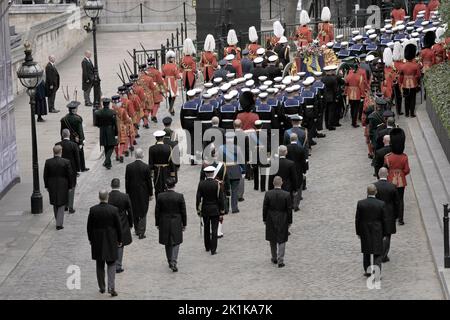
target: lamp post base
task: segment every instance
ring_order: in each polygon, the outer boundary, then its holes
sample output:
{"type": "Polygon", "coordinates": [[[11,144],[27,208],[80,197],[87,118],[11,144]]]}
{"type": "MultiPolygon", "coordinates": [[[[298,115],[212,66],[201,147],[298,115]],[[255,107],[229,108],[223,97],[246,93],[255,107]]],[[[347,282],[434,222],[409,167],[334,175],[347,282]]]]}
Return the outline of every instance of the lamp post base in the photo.
{"type": "Polygon", "coordinates": [[[35,192],[37,193],[33,193],[31,197],[31,213],[34,214],[41,214],[43,211],[43,198],[40,192],[35,192]]]}

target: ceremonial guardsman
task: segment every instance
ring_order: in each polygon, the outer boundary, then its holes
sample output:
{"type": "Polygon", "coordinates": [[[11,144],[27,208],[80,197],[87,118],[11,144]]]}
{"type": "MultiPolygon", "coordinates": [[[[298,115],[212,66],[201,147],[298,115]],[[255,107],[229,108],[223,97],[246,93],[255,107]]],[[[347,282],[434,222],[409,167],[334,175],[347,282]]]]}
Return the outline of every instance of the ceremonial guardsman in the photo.
{"type": "MultiPolygon", "coordinates": [[[[241,61],[242,60],[238,59],[237,54],[234,53],[230,54],[234,57],[231,62],[231,64],[236,71],[235,73],[235,77],[237,78],[241,78],[243,75],[242,67],[241,65],[241,61]]],[[[236,51],[231,51],[234,52],[236,51]]]]}
{"type": "Polygon", "coordinates": [[[166,53],[166,57],[168,62],[162,68],[162,75],[164,79],[165,83],[165,88],[167,88],[167,95],[169,102],[169,112],[174,115],[174,106],[175,100],[178,95],[178,91],[177,80],[181,78],[179,69],[174,61],[176,56],[174,51],[170,50],[166,53]]]}
{"type": "Polygon", "coordinates": [[[333,24],[330,23],[331,15],[330,9],[327,7],[323,7],[321,17],[322,23],[319,23],[318,28],[319,34],[318,32],[319,45],[325,45],[330,42],[334,40],[334,28],[333,24]]]}
{"type": "Polygon", "coordinates": [[[394,92],[397,115],[403,115],[402,110],[402,94],[399,82],[398,83],[399,77],[399,72],[403,64],[404,64],[403,59],[403,50],[402,46],[400,42],[395,42],[393,50],[393,69],[395,73],[394,84],[394,92]]]}
{"type": "Polygon", "coordinates": [[[266,182],[268,174],[267,169],[269,166],[268,155],[270,148],[270,131],[264,130],[263,127],[264,125],[263,120],[256,120],[254,125],[256,130],[248,133],[251,156],[252,161],[251,162],[254,184],[254,190],[258,191],[265,192],[266,188],[266,182]]]}
{"type": "Polygon", "coordinates": [[[424,73],[430,69],[435,63],[436,65],[436,59],[435,54],[432,48],[435,43],[436,36],[434,31],[427,31],[424,37],[422,50],[420,52],[420,62],[422,66],[422,73],[424,73]]]}
{"type": "Polygon", "coordinates": [[[125,111],[126,112],[128,117],[127,119],[129,119],[126,124],[127,126],[127,144],[130,151],[134,151],[134,145],[136,144],[135,137],[136,134],[134,125],[132,117],[130,115],[129,109],[129,105],[131,104],[130,100],[128,98],[128,90],[126,86],[122,86],[118,88],[118,94],[120,95],[121,101],[121,106],[125,111]]]}
{"type": "Polygon", "coordinates": [[[432,46],[433,53],[434,53],[436,65],[437,64],[444,62],[446,59],[445,39],[444,38],[445,30],[443,27],[439,27],[436,31],[436,44],[432,46]]]}
{"type": "Polygon", "coordinates": [[[190,135],[190,146],[188,146],[189,150],[189,154],[191,159],[191,165],[195,165],[194,157],[195,153],[194,134],[194,124],[197,119],[199,104],[194,100],[196,91],[190,89],[186,94],[188,101],[185,102],[181,108],[180,115],[181,125],[182,129],[186,130],[190,135]]]}
{"type": "Polygon", "coordinates": [[[338,76],[336,75],[337,65],[331,65],[324,68],[326,75],[322,79],[322,83],[324,84],[323,97],[325,108],[324,115],[325,113],[325,125],[328,130],[334,130],[336,129],[335,125],[339,119],[336,115],[337,107],[337,93],[339,89],[338,76]]]}
{"type": "Polygon", "coordinates": [[[121,97],[118,95],[116,95],[111,98],[112,102],[112,108],[116,113],[117,124],[118,132],[117,144],[115,147],[116,160],[123,163],[124,159],[124,155],[127,156],[129,155],[128,146],[128,126],[131,122],[131,120],[128,116],[128,114],[126,110],[123,106],[121,101],[121,97]]]}
{"type": "Polygon", "coordinates": [[[393,57],[392,50],[389,48],[385,48],[384,53],[383,51],[384,73],[384,80],[382,84],[381,91],[383,95],[387,100],[391,101],[393,100],[394,86],[394,82],[397,76],[393,65],[393,57]]]}
{"type": "MultiPolygon", "coordinates": [[[[62,130],[67,129],[70,131],[70,140],[74,142],[79,146],[79,150],[80,162],[81,171],[85,171],[90,170],[85,166],[84,149],[84,143],[85,139],[83,127],[83,120],[81,116],[77,114],[77,110],[80,103],[77,101],[71,101],[67,106],[69,113],[63,117],[60,121],[61,125],[60,131],[62,134],[62,130]]],[[[67,101],[71,99],[65,94],[64,94],[67,101]]]]}
{"type": "Polygon", "coordinates": [[[431,12],[434,12],[438,10],[440,5],[440,1],[438,0],[430,0],[428,4],[428,11],[431,15],[431,12]]]}
{"type": "Polygon", "coordinates": [[[129,83],[127,84],[128,92],[128,98],[129,100],[128,109],[130,117],[132,118],[134,127],[135,127],[136,137],[138,137],[138,133],[140,120],[140,110],[143,109],[142,102],[139,97],[133,90],[133,83],[129,83]]]}
{"type": "Polygon", "coordinates": [[[112,166],[111,161],[111,156],[113,152],[114,148],[117,144],[118,131],[116,115],[115,111],[109,108],[111,101],[109,98],[103,98],[103,109],[97,110],[95,113],[95,121],[96,126],[100,128],[100,146],[104,147],[105,160],[103,164],[107,169],[111,169],[112,166]]]}
{"type": "Polygon", "coordinates": [[[224,56],[226,56],[233,53],[232,52],[233,50],[236,52],[235,55],[239,61],[241,58],[241,48],[239,47],[237,47],[238,39],[236,33],[237,32],[233,29],[230,29],[228,33],[227,38],[228,48],[227,46],[224,50],[224,56]]]}
{"type": "Polygon", "coordinates": [[[357,123],[358,115],[361,104],[362,105],[361,101],[364,94],[365,88],[364,77],[356,71],[360,68],[356,65],[355,69],[350,70],[348,74],[345,79],[346,84],[345,93],[347,97],[347,104],[350,104],[351,111],[352,125],[355,128],[360,127],[357,123]]]}
{"type": "Polygon", "coordinates": [[[313,39],[312,38],[312,31],[308,26],[309,22],[310,24],[310,19],[308,14],[306,10],[302,10],[300,14],[300,26],[297,30],[296,34],[297,42],[297,47],[300,48],[305,47],[311,43],[312,43],[313,39]]]}
{"type": "Polygon", "coordinates": [[[143,87],[141,82],[139,80],[139,76],[135,74],[130,75],[130,77],[133,84],[132,89],[135,94],[139,97],[139,100],[140,104],[136,106],[136,107],[140,108],[137,110],[137,117],[138,119],[136,124],[138,128],[141,120],[144,116],[144,110],[145,106],[146,96],[145,92],[146,88],[143,87]]]}
{"type": "MultiPolygon", "coordinates": [[[[207,92],[203,94],[203,102],[199,108],[198,111],[197,118],[200,122],[201,120],[202,128],[202,138],[206,130],[212,126],[211,121],[211,119],[215,116],[216,116],[217,111],[214,104],[211,102],[212,95],[207,92]]],[[[204,147],[206,146],[204,143],[204,147]]]]}
{"type": "Polygon", "coordinates": [[[262,64],[263,64],[264,59],[261,57],[257,57],[254,61],[255,67],[252,73],[253,75],[253,80],[255,85],[259,87],[260,83],[259,77],[263,76],[267,76],[267,72],[266,68],[264,68],[262,64]]]}
{"type": "Polygon", "coordinates": [[[272,50],[276,45],[280,39],[284,34],[284,30],[285,31],[281,23],[278,20],[273,23],[273,28],[274,36],[268,39],[266,46],[267,51],[268,50],[272,50]]]}
{"type": "Polygon", "coordinates": [[[216,54],[214,53],[215,47],[215,41],[214,37],[210,34],[208,34],[205,40],[204,47],[204,51],[201,58],[201,66],[203,71],[204,83],[212,81],[214,72],[217,68],[218,64],[216,54]]]}
{"type": "Polygon", "coordinates": [[[407,62],[402,65],[399,71],[399,83],[405,99],[405,111],[406,117],[415,117],[416,94],[418,89],[420,85],[421,74],[420,65],[415,61],[417,48],[415,44],[411,43],[405,45],[404,56],[407,62]]]}
{"type": "Polygon", "coordinates": [[[396,25],[396,22],[405,20],[406,13],[401,4],[398,0],[394,5],[394,8],[391,13],[392,22],[392,25],[396,25]]]}
{"type": "Polygon", "coordinates": [[[233,123],[236,118],[238,112],[237,108],[231,101],[234,97],[230,94],[225,94],[224,97],[225,101],[223,105],[219,107],[219,114],[218,114],[220,121],[220,127],[226,130],[231,130],[235,127],[233,127],[233,123]]]}
{"type": "Polygon", "coordinates": [[[146,70],[147,66],[146,64],[142,64],[139,66],[140,74],[137,83],[144,91],[145,95],[143,101],[141,97],[141,101],[143,102],[143,116],[142,114],[143,124],[144,128],[149,128],[149,118],[151,114],[154,104],[154,99],[155,87],[153,78],[150,76],[146,70]]]}
{"type": "Polygon", "coordinates": [[[184,56],[181,62],[180,68],[183,74],[183,90],[188,91],[194,89],[196,80],[196,75],[197,71],[196,67],[196,63],[193,56],[196,52],[196,50],[191,39],[189,38],[184,40],[183,51],[184,56]]]}
{"type": "Polygon", "coordinates": [[[284,69],[284,68],[290,61],[290,47],[289,47],[287,38],[283,35],[278,42],[274,49],[275,55],[270,56],[269,59],[274,56],[276,56],[280,63],[282,68],[284,69]]]}
{"type": "Polygon", "coordinates": [[[257,51],[261,46],[257,43],[258,39],[258,35],[255,27],[253,26],[252,25],[249,29],[249,39],[250,43],[247,47],[248,53],[250,59],[253,60],[257,57],[257,51]]]}
{"type": "Polygon", "coordinates": [[[428,8],[426,4],[425,4],[423,0],[419,0],[417,4],[414,6],[413,15],[413,20],[416,20],[418,14],[422,11],[424,11],[425,15],[425,19],[428,19],[428,8]]]}
{"type": "MultiPolygon", "coordinates": [[[[155,58],[149,58],[148,63],[149,67],[147,71],[148,75],[152,78],[154,82],[153,97],[153,106],[151,116],[153,122],[157,123],[157,113],[160,107],[160,103],[164,100],[164,95],[167,91],[165,85],[162,74],[155,66],[155,58]]],[[[175,115],[171,111],[172,116],[175,115]]]]}
{"type": "Polygon", "coordinates": [[[166,191],[167,187],[166,182],[169,177],[175,177],[175,169],[172,160],[172,149],[169,145],[164,143],[164,139],[166,132],[162,130],[157,130],[154,134],[157,143],[149,148],[149,166],[152,173],[155,191],[155,195],[157,198],[159,194],[166,191]]]}

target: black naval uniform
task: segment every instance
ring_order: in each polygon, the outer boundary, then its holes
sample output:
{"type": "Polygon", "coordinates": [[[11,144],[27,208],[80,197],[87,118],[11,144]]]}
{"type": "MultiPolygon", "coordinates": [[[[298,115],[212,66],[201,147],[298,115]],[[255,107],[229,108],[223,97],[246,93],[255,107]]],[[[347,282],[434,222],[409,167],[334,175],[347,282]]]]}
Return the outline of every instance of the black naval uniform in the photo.
{"type": "MultiPolygon", "coordinates": [[[[61,126],[60,132],[62,133],[63,129],[68,129],[70,132],[70,140],[74,142],[79,146],[80,160],[81,171],[85,171],[90,170],[85,166],[84,147],[84,140],[85,140],[83,128],[83,121],[82,117],[77,114],[70,112],[60,120],[61,126]]],[[[69,109],[74,109],[73,107],[69,109]]]]}
{"type": "Polygon", "coordinates": [[[175,176],[175,172],[172,160],[171,161],[172,152],[172,148],[168,145],[163,142],[164,141],[159,141],[154,145],[149,148],[149,163],[150,169],[152,173],[155,192],[155,196],[158,197],[159,194],[166,191],[167,187],[166,182],[167,178],[175,176]]]}
{"type": "Polygon", "coordinates": [[[339,119],[337,112],[338,111],[337,100],[337,96],[339,88],[338,81],[338,77],[335,75],[326,75],[321,79],[325,86],[324,90],[323,97],[325,108],[324,112],[325,120],[325,124],[327,129],[332,130],[334,129],[338,121],[335,120],[339,119]]]}
{"type": "Polygon", "coordinates": [[[105,156],[105,160],[103,164],[106,168],[110,169],[112,165],[111,164],[111,156],[113,152],[114,148],[117,144],[118,129],[117,126],[116,113],[112,110],[105,106],[104,108],[95,112],[95,122],[96,126],[100,128],[100,145],[104,147],[105,156]]]}

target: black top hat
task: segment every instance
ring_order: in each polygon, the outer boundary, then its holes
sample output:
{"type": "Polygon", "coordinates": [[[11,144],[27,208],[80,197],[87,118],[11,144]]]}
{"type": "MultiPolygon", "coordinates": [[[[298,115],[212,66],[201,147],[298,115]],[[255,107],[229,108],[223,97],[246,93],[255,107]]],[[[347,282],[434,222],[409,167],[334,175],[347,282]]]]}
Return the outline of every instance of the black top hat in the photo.
{"type": "Polygon", "coordinates": [[[254,95],[249,91],[245,91],[247,92],[242,93],[240,97],[240,104],[243,110],[247,112],[249,112],[251,108],[255,105],[254,95]]]}
{"type": "Polygon", "coordinates": [[[435,43],[436,39],[436,35],[434,31],[429,31],[425,33],[423,40],[423,48],[427,48],[430,49],[435,43]]]}
{"type": "Polygon", "coordinates": [[[404,55],[405,59],[409,61],[414,59],[416,57],[417,47],[413,44],[411,43],[407,45],[406,46],[404,50],[404,55]]]}
{"type": "Polygon", "coordinates": [[[108,107],[110,105],[111,101],[112,100],[108,98],[104,98],[103,101],[103,105],[104,107],[108,107]]]}

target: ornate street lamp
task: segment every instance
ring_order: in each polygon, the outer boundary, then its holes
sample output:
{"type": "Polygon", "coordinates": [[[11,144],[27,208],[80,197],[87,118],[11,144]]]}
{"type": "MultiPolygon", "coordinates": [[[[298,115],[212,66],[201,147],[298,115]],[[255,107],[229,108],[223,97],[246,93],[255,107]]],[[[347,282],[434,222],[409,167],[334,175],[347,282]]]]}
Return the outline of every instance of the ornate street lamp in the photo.
{"type": "Polygon", "coordinates": [[[92,21],[92,28],[88,27],[84,27],[87,32],[93,32],[94,63],[94,79],[93,83],[94,93],[93,120],[95,112],[100,108],[101,91],[100,80],[98,71],[97,50],[96,28],[97,20],[103,8],[103,3],[99,0],[87,0],[83,8],[86,14],[92,21]]]}
{"type": "Polygon", "coordinates": [[[43,76],[43,70],[40,65],[33,61],[31,45],[27,40],[24,45],[25,49],[25,60],[20,68],[17,72],[17,75],[22,85],[27,88],[27,92],[30,98],[32,139],[32,157],[33,179],[33,192],[31,196],[31,213],[38,214],[43,212],[43,202],[39,184],[39,167],[38,162],[37,139],[36,131],[35,108],[35,98],[36,88],[43,76]]]}

